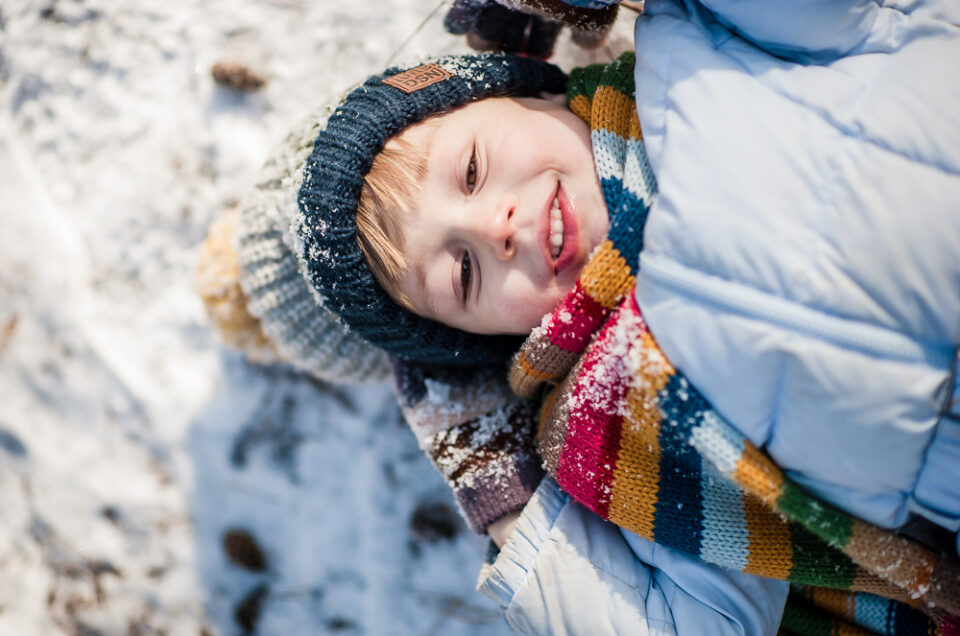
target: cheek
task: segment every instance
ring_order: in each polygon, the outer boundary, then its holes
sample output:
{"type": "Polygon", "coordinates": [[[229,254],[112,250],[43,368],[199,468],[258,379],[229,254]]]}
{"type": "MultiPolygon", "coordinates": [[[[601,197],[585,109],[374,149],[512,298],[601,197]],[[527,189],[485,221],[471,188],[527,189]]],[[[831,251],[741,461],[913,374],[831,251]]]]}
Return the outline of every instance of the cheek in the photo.
{"type": "Polygon", "coordinates": [[[520,333],[528,333],[534,328],[540,325],[543,316],[552,312],[564,297],[560,290],[531,291],[521,294],[515,294],[503,299],[502,310],[497,312],[504,321],[509,323],[511,330],[520,333]]]}

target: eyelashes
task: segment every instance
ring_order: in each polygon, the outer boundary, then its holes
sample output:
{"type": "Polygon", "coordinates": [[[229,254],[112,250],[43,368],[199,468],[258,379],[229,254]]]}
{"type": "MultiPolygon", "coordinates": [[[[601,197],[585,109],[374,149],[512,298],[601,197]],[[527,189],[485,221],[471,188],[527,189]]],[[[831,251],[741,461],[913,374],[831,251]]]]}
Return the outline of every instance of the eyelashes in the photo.
{"type": "MultiPolygon", "coordinates": [[[[465,309],[470,293],[470,287],[472,282],[474,271],[474,265],[472,257],[468,251],[463,251],[460,261],[460,282],[461,302],[465,309]]],[[[476,143],[474,143],[464,171],[464,181],[467,191],[471,194],[473,194],[478,184],[480,173],[479,161],[476,143]]]]}
{"type": "Polygon", "coordinates": [[[470,158],[464,171],[464,183],[466,183],[467,189],[472,195],[477,186],[477,182],[480,178],[480,159],[477,155],[477,144],[473,143],[473,148],[470,152],[470,158]]]}
{"type": "MultiPolygon", "coordinates": [[[[470,285],[472,277],[472,260],[469,252],[464,251],[460,264],[461,300],[465,307],[469,297],[470,285]]],[[[474,143],[465,171],[465,183],[468,191],[472,194],[476,187],[478,175],[477,149],[474,143]]]]}
{"type": "Polygon", "coordinates": [[[465,171],[465,181],[468,192],[473,193],[476,186],[478,175],[478,166],[476,145],[474,145],[465,171]]]}
{"type": "Polygon", "coordinates": [[[472,261],[469,252],[464,252],[461,259],[460,274],[462,301],[465,307],[469,294],[470,285],[472,274],[472,261]]]}

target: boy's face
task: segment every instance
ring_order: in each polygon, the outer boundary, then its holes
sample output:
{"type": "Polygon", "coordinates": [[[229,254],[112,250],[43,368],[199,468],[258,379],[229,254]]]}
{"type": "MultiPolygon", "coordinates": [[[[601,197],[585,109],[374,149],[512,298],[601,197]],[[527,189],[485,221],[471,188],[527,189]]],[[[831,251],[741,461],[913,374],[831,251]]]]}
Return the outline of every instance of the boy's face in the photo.
{"type": "Polygon", "coordinates": [[[405,253],[410,266],[400,285],[418,313],[464,331],[483,334],[528,334],[562,299],[573,286],[591,251],[605,238],[609,222],[591,151],[590,132],[586,124],[564,107],[544,100],[497,98],[478,101],[433,120],[430,124],[408,128],[400,136],[427,154],[427,172],[413,198],[413,213],[399,219],[405,253]]]}

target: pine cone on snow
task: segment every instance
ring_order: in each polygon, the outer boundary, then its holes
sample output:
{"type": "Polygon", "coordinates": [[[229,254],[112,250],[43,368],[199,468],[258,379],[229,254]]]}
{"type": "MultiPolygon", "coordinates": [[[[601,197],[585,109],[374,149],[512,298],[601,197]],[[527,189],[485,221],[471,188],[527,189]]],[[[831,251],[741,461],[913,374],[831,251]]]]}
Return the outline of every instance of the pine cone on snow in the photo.
{"type": "Polygon", "coordinates": [[[231,529],[224,533],[222,540],[222,546],[229,560],[234,564],[247,570],[258,572],[266,570],[267,566],[267,561],[264,553],[257,541],[248,531],[241,529],[231,529]]]}
{"type": "Polygon", "coordinates": [[[211,69],[211,74],[215,82],[221,86],[242,92],[251,92],[260,89],[266,84],[266,80],[262,75],[242,64],[234,62],[216,62],[211,69]]]}

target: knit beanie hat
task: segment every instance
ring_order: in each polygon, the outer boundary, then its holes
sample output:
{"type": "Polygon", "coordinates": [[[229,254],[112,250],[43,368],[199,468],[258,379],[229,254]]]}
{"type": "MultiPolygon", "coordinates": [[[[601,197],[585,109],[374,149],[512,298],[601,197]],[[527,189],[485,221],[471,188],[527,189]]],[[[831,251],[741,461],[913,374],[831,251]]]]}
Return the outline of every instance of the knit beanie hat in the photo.
{"type": "Polygon", "coordinates": [[[522,340],[512,336],[483,336],[470,334],[413,314],[393,301],[379,286],[366,263],[357,240],[356,211],[364,179],[376,155],[390,138],[429,115],[442,113],[467,103],[494,96],[535,96],[543,92],[564,93],[567,76],[556,66],[529,58],[500,54],[445,56],[411,68],[394,67],[372,77],[346,95],[317,136],[305,166],[298,199],[300,218],[297,230],[300,253],[310,285],[322,298],[325,306],[365,340],[391,354],[412,360],[458,366],[492,365],[508,361],[522,340]]]}
{"type": "Polygon", "coordinates": [[[389,378],[390,368],[386,353],[349,331],[336,315],[327,309],[318,293],[308,284],[303,261],[299,256],[295,229],[299,224],[297,197],[305,164],[320,126],[333,109],[329,104],[313,113],[291,131],[287,137],[272,153],[260,171],[253,188],[244,197],[240,206],[234,247],[239,268],[239,283],[246,298],[246,311],[258,320],[264,336],[279,359],[321,380],[340,384],[380,381],[389,378]]]}

